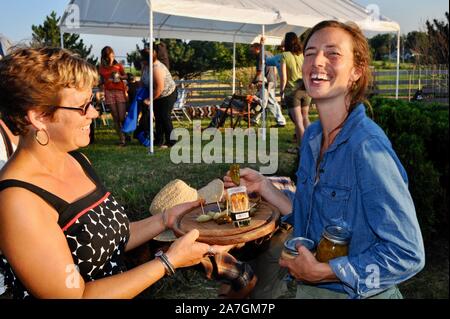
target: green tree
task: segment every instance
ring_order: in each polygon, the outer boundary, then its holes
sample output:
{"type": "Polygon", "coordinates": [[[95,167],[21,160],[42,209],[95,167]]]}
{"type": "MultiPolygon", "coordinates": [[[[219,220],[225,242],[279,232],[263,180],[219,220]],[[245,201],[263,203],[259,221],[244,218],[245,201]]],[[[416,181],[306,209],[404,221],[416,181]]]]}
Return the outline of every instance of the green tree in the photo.
{"type": "MultiPolygon", "coordinates": [[[[192,41],[188,42],[176,39],[164,39],[163,41],[166,45],[168,50],[171,68],[171,73],[178,78],[191,79],[197,77],[202,73],[209,70],[219,71],[232,68],[232,51],[233,45],[230,43],[226,43],[202,41],[192,41]]],[[[245,44],[236,44],[236,67],[254,65],[253,59],[249,54],[249,45],[245,44]]],[[[140,57],[139,53],[140,47],[136,44],[136,50],[127,54],[127,59],[129,63],[133,63],[136,68],[140,70],[140,57]]],[[[149,44],[144,38],[142,41],[144,47],[149,44]]]]}
{"type": "Polygon", "coordinates": [[[420,57],[423,53],[424,48],[428,48],[429,46],[429,40],[427,34],[424,32],[414,31],[407,33],[404,45],[406,51],[412,53],[415,57],[415,61],[413,62],[419,63],[421,62],[420,57]]]}
{"type": "Polygon", "coordinates": [[[369,39],[369,44],[371,48],[374,60],[382,60],[385,56],[390,54],[391,50],[392,38],[393,38],[391,34],[379,34],[369,39]]]}
{"type": "MultiPolygon", "coordinates": [[[[141,49],[137,43],[136,46],[136,50],[129,53],[127,53],[127,62],[131,65],[133,65],[136,70],[141,70],[141,62],[140,64],[141,59],[140,50],[142,50],[142,47],[141,49]]],[[[142,41],[143,47],[148,47],[149,43],[148,43],[147,39],[144,38],[140,41],[142,41]]]]}
{"type": "Polygon", "coordinates": [[[405,45],[416,55],[415,63],[423,64],[448,64],[449,48],[449,13],[445,12],[446,20],[442,21],[435,19],[431,21],[427,20],[425,24],[426,32],[421,32],[415,31],[408,33],[405,45]]]}
{"type": "MultiPolygon", "coordinates": [[[[180,78],[187,79],[197,77],[202,73],[209,70],[221,71],[232,68],[233,62],[233,43],[228,43],[201,41],[190,41],[189,43],[178,40],[166,40],[173,73],[180,78]]],[[[251,58],[248,53],[249,51],[249,46],[245,44],[236,44],[236,66],[238,67],[251,65],[253,63],[251,58]]]]}
{"type": "Polygon", "coordinates": [[[446,20],[442,21],[435,19],[431,22],[427,20],[426,23],[427,33],[429,40],[429,44],[428,51],[425,56],[426,60],[429,64],[448,64],[449,52],[449,12],[445,12],[446,20]]]}
{"type": "MultiPolygon", "coordinates": [[[[32,46],[43,46],[60,47],[60,33],[58,25],[60,18],[53,10],[50,15],[46,17],[46,19],[42,25],[32,25],[32,46]]],[[[82,58],[87,59],[87,61],[95,65],[97,64],[97,58],[91,55],[92,45],[88,47],[85,44],[78,34],[72,34],[64,33],[63,37],[64,47],[79,54],[82,58]]]]}

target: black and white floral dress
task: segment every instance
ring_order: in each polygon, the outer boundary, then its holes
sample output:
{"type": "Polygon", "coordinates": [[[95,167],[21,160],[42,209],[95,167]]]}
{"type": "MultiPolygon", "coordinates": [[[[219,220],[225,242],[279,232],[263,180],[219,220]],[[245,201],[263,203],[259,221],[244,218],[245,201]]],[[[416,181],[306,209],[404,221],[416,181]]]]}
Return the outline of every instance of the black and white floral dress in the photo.
{"type": "MultiPolygon", "coordinates": [[[[59,216],[58,224],[66,237],[74,262],[83,278],[87,282],[120,273],[126,270],[123,256],[126,244],[129,238],[129,221],[122,207],[104,187],[90,164],[82,154],[78,152],[69,153],[80,163],[88,177],[95,183],[97,189],[73,203],[69,203],[39,187],[19,180],[6,180],[0,181],[0,190],[11,187],[19,187],[24,188],[36,194],[42,198],[58,212],[59,216]]],[[[0,254],[0,271],[4,273],[6,287],[11,290],[14,298],[21,298],[32,297],[15,275],[13,270],[4,255],[0,254]]]]}

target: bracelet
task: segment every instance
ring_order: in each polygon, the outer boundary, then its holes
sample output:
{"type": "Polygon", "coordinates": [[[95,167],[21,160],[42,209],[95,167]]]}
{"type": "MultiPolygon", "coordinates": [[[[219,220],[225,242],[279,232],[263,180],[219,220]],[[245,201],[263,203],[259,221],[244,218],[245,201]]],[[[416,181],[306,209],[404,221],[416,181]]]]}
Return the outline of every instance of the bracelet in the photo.
{"type": "Polygon", "coordinates": [[[161,250],[159,250],[155,255],[155,257],[159,259],[163,264],[167,275],[169,276],[173,276],[175,273],[175,269],[169,260],[166,254],[161,250]]]}

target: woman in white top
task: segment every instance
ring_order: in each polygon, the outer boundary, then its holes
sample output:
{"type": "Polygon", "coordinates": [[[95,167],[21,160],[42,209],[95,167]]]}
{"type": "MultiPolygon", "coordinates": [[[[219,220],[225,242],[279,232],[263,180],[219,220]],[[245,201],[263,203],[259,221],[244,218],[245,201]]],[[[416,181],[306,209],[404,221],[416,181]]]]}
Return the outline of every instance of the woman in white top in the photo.
{"type": "MultiPolygon", "coordinates": [[[[12,133],[0,118],[0,170],[4,166],[9,158],[10,158],[17,147],[18,141],[18,137],[13,135],[12,133]]],[[[4,276],[0,271],[0,296],[5,292],[4,280],[4,276]]],[[[1,250],[0,253],[1,256],[1,250]]]]}
{"type": "Polygon", "coordinates": [[[0,169],[4,166],[6,162],[15,150],[17,146],[18,142],[18,137],[13,135],[4,122],[0,119],[0,169]]]}
{"type": "MultiPolygon", "coordinates": [[[[163,148],[171,147],[176,143],[170,140],[170,135],[173,128],[171,116],[172,110],[177,98],[177,90],[176,85],[167,67],[158,59],[157,52],[158,45],[154,45],[152,60],[153,62],[153,95],[155,122],[155,132],[154,145],[163,148]]],[[[142,81],[144,85],[149,86],[149,72],[148,68],[149,54],[149,50],[145,49],[141,51],[142,61],[144,65],[144,69],[142,75],[142,81]]],[[[150,98],[143,101],[146,106],[150,106],[150,98]]]]}

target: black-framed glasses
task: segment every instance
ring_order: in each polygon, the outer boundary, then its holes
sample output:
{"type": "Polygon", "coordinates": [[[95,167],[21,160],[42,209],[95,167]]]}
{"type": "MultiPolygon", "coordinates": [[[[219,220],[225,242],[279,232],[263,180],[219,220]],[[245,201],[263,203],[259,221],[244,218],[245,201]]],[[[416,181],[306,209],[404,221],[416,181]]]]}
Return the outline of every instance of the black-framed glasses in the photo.
{"type": "Polygon", "coordinates": [[[94,104],[94,94],[92,94],[89,100],[89,101],[82,105],[77,107],[61,106],[53,106],[53,107],[57,108],[80,111],[82,115],[86,115],[87,112],[90,106],[94,104]]]}

